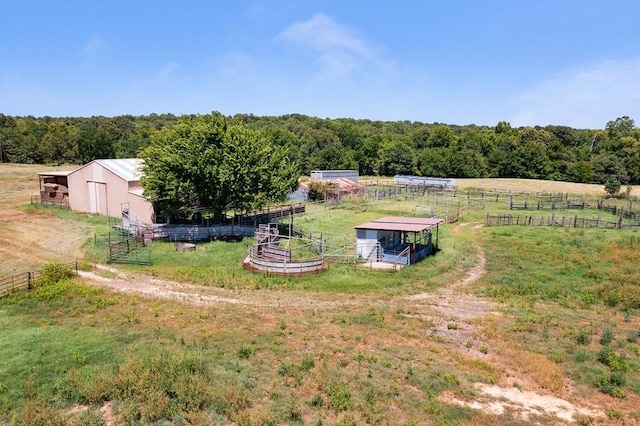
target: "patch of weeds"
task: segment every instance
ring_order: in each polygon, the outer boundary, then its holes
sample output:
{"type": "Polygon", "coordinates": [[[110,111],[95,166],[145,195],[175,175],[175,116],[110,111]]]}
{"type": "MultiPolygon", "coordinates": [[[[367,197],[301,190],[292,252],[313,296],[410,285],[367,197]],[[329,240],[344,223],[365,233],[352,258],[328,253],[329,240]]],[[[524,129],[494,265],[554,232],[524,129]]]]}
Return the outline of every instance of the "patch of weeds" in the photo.
{"type": "Polygon", "coordinates": [[[486,345],[482,345],[480,348],[480,352],[486,355],[487,353],[488,355],[488,347],[486,345]]]}
{"type": "Polygon", "coordinates": [[[451,322],[447,324],[447,329],[450,330],[457,330],[458,328],[458,324],[455,322],[451,322]]]}
{"type": "Polygon", "coordinates": [[[249,345],[242,345],[238,350],[237,354],[238,358],[243,359],[247,359],[252,355],[255,353],[255,348],[249,345]]]}
{"type": "Polygon", "coordinates": [[[466,424],[464,420],[469,420],[473,418],[474,414],[474,410],[456,405],[449,405],[431,398],[425,403],[424,411],[434,419],[436,424],[441,424],[445,425],[454,424],[466,424]]]}
{"type": "Polygon", "coordinates": [[[295,369],[293,365],[287,362],[282,362],[278,367],[277,371],[278,375],[285,377],[290,377],[294,375],[295,373],[295,369]]]}
{"type": "Polygon", "coordinates": [[[301,361],[298,368],[302,371],[308,371],[312,369],[315,365],[315,361],[313,357],[310,355],[306,354],[301,361]]]}
{"type": "Polygon", "coordinates": [[[620,388],[626,384],[626,378],[623,373],[617,372],[613,373],[608,373],[602,374],[596,377],[593,382],[593,385],[597,387],[601,392],[609,395],[616,398],[623,398],[626,396],[626,392],[620,388]]]}
{"type": "Polygon", "coordinates": [[[387,391],[387,394],[390,396],[395,397],[399,396],[400,392],[397,380],[393,379],[389,384],[387,391]]]}
{"type": "Polygon", "coordinates": [[[627,337],[627,341],[630,343],[636,343],[640,337],[640,330],[631,330],[628,335],[627,337]]]}
{"type": "Polygon", "coordinates": [[[578,350],[575,354],[575,361],[580,363],[585,362],[588,358],[588,354],[586,351],[582,350],[578,350]]]}
{"type": "Polygon", "coordinates": [[[457,388],[460,386],[460,382],[458,378],[455,374],[443,371],[436,371],[429,376],[423,385],[424,389],[429,395],[434,397],[438,395],[442,392],[446,390],[457,388]]]}
{"type": "Polygon", "coordinates": [[[588,330],[581,330],[576,337],[576,342],[581,345],[585,345],[585,346],[590,344],[592,339],[591,336],[591,332],[588,330]]]}
{"type": "Polygon", "coordinates": [[[359,315],[353,316],[351,319],[353,323],[361,325],[381,325],[384,320],[384,315],[383,311],[373,308],[369,308],[366,313],[359,315]]]}
{"type": "Polygon", "coordinates": [[[624,372],[628,371],[629,367],[629,363],[626,357],[622,354],[617,353],[612,350],[610,346],[604,346],[598,353],[597,360],[601,363],[611,368],[612,371],[617,372],[624,372]]]}
{"type": "Polygon", "coordinates": [[[612,342],[614,335],[613,331],[608,328],[603,331],[599,341],[601,345],[608,345],[612,342]]]}
{"type": "Polygon", "coordinates": [[[589,416],[583,415],[579,416],[578,417],[576,420],[579,426],[589,426],[593,424],[594,420],[594,418],[589,416]]]}
{"type": "Polygon", "coordinates": [[[364,400],[368,404],[372,406],[376,404],[377,397],[375,389],[372,385],[368,385],[363,391],[362,396],[364,400]]]}
{"type": "Polygon", "coordinates": [[[611,408],[606,411],[606,413],[607,417],[611,420],[618,420],[622,418],[622,413],[616,409],[615,408],[611,408]]]}
{"type": "Polygon", "coordinates": [[[310,404],[311,406],[320,408],[323,407],[325,402],[323,396],[318,394],[311,399],[310,404]]]}
{"type": "Polygon", "coordinates": [[[559,364],[565,361],[565,354],[564,354],[560,352],[553,351],[548,354],[548,358],[552,361],[559,364]]]}
{"type": "Polygon", "coordinates": [[[328,390],[329,406],[337,412],[349,410],[352,406],[352,398],[351,391],[348,384],[342,383],[337,383],[330,386],[328,390]]]}
{"type": "Polygon", "coordinates": [[[37,279],[33,281],[34,288],[41,286],[51,285],[72,277],[73,272],[70,266],[54,262],[43,265],[40,269],[37,279]]]}

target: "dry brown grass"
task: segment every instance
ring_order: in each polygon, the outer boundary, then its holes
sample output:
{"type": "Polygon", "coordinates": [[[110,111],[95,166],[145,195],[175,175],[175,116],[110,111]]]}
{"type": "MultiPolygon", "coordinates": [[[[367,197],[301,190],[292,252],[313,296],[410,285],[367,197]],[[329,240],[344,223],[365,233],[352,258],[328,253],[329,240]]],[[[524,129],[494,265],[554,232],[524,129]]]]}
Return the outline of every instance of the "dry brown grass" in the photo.
{"type": "Polygon", "coordinates": [[[31,203],[31,197],[39,194],[39,183],[38,172],[56,170],[68,170],[70,167],[49,167],[41,165],[23,165],[0,163],[0,249],[0,277],[8,276],[36,269],[44,263],[52,261],[69,262],[80,256],[79,247],[86,239],[90,231],[84,224],[68,222],[45,212],[29,211],[24,208],[31,203]]]}
{"type": "MultiPolygon", "coordinates": [[[[598,184],[587,184],[557,181],[526,179],[498,178],[466,179],[462,177],[455,180],[458,187],[463,189],[470,188],[492,189],[518,191],[553,193],[564,193],[579,194],[593,196],[606,196],[604,185],[598,184]]],[[[633,186],[631,193],[632,196],[640,196],[640,186],[633,186]]],[[[624,192],[626,188],[622,187],[620,190],[624,192]]]]}

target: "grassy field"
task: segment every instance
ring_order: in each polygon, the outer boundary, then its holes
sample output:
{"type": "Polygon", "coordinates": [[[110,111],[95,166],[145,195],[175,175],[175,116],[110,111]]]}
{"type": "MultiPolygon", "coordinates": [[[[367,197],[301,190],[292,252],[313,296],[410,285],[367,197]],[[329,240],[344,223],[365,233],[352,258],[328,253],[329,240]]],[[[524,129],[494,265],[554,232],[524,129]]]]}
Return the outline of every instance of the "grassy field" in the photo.
{"type": "MultiPolygon", "coordinates": [[[[46,274],[35,290],[0,299],[0,424],[48,425],[151,424],[434,424],[515,425],[569,423],[546,407],[551,396],[585,410],[572,413],[574,424],[631,424],[640,421],[640,284],[640,232],[629,230],[483,226],[485,213],[508,212],[505,200],[466,207],[466,200],[450,200],[449,207],[461,206],[460,221],[440,228],[438,255],[393,274],[336,264],[319,275],[288,277],[255,275],[240,266],[251,242],[199,244],[194,252],[180,253],[169,243],[151,243],[152,266],[119,267],[133,284],[147,279],[168,279],[194,284],[207,296],[209,289],[239,303],[192,303],[111,291],[76,278],[68,279],[46,274]],[[509,398],[519,393],[535,393],[537,414],[509,398]],[[493,397],[482,391],[485,387],[511,392],[493,397]]],[[[105,262],[105,251],[100,242],[110,230],[106,220],[64,211],[25,207],[33,180],[27,176],[40,168],[0,165],[5,186],[15,178],[19,188],[0,207],[0,223],[7,231],[2,240],[30,247],[1,256],[0,277],[17,266],[36,267],[44,261],[69,260],[78,253],[88,262],[105,262]],[[31,244],[26,235],[42,233],[45,222],[64,230],[72,241],[62,256],[49,252],[56,242],[31,244]]],[[[375,204],[356,203],[340,208],[320,209],[296,219],[296,225],[337,242],[353,237],[353,226],[384,215],[411,214],[435,201],[398,199],[375,204]]],[[[576,211],[555,211],[555,215],[576,215],[576,211]]],[[[103,271],[105,281],[120,273],[103,271]]],[[[464,182],[479,188],[484,182],[464,182]]],[[[585,187],[575,193],[590,194],[585,187]]]]}

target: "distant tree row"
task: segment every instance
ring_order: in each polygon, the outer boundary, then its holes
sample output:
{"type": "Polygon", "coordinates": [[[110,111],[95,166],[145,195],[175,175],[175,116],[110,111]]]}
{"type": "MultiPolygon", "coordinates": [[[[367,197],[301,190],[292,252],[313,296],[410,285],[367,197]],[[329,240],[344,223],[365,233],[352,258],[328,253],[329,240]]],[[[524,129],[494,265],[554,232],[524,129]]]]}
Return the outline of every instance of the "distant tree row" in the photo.
{"type": "MultiPolygon", "coordinates": [[[[385,122],[360,119],[324,119],[296,114],[275,117],[239,114],[225,118],[230,125],[239,125],[255,131],[275,146],[281,147],[304,175],[315,169],[358,169],[361,175],[386,176],[401,174],[446,177],[503,177],[545,179],[589,183],[603,183],[612,177],[624,184],[640,184],[640,131],[629,117],[625,116],[608,122],[604,129],[574,129],[566,126],[526,127],[513,128],[508,122],[499,122],[496,126],[456,125],[402,121],[385,122]]],[[[19,163],[83,164],[97,158],[118,158],[137,157],[150,143],[155,133],[178,124],[182,117],[170,114],[142,116],[92,117],[88,118],[14,117],[0,114],[0,161],[19,163]]]]}

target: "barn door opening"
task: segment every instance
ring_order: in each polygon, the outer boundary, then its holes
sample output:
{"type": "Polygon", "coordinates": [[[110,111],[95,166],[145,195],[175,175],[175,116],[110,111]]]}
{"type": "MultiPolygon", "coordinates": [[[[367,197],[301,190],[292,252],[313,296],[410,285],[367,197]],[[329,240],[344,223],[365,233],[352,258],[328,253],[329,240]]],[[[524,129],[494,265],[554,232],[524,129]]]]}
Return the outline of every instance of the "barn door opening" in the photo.
{"type": "Polygon", "coordinates": [[[89,212],[95,214],[109,215],[108,214],[107,193],[106,188],[106,183],[102,182],[88,181],[89,207],[89,212]]]}

